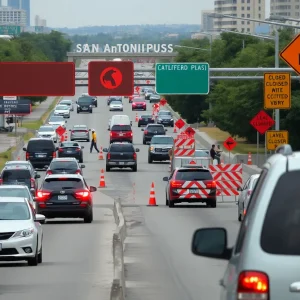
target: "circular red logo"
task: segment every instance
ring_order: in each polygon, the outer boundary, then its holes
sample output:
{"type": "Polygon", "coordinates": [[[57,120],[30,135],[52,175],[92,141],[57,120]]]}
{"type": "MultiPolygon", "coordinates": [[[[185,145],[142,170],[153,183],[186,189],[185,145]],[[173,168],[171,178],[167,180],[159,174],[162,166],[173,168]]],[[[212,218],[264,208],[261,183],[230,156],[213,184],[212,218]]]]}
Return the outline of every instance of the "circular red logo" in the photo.
{"type": "Polygon", "coordinates": [[[114,89],[118,88],[121,84],[123,79],[123,76],[121,72],[118,68],[112,67],[108,67],[101,72],[100,77],[100,81],[103,86],[108,89],[114,89]]]}

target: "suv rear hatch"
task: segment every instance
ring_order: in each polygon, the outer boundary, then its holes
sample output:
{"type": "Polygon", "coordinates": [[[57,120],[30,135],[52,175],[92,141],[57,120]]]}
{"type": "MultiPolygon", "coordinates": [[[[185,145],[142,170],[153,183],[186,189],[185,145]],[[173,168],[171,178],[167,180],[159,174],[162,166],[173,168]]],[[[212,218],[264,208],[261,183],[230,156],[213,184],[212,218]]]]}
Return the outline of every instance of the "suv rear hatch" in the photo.
{"type": "Polygon", "coordinates": [[[52,161],[52,163],[50,165],[50,169],[48,174],[75,174],[79,173],[78,170],[78,166],[76,162],[74,161],[52,161]]]}
{"type": "Polygon", "coordinates": [[[112,144],[110,148],[110,150],[109,155],[110,153],[109,160],[111,161],[115,161],[113,160],[120,161],[131,161],[135,160],[136,155],[133,146],[130,144],[126,145],[118,144],[112,144]]]}
{"type": "Polygon", "coordinates": [[[147,137],[151,137],[155,135],[165,135],[165,130],[163,126],[159,126],[159,125],[157,126],[148,126],[144,131],[144,132],[147,137]]]}
{"type": "Polygon", "coordinates": [[[47,140],[42,139],[38,140],[30,140],[28,143],[26,154],[26,160],[30,160],[32,163],[37,162],[42,162],[46,161],[49,162],[53,159],[52,158],[56,157],[56,151],[55,146],[52,140],[47,140]]]}
{"type": "Polygon", "coordinates": [[[110,135],[110,139],[113,140],[128,140],[132,141],[133,133],[132,134],[132,129],[130,125],[113,125],[111,129],[110,135]]]}

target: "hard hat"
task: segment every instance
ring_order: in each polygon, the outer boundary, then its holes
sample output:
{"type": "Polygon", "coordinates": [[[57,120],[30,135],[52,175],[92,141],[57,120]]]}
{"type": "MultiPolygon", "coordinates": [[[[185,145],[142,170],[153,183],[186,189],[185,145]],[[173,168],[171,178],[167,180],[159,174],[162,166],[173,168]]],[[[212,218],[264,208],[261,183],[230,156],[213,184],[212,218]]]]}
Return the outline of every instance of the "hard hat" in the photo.
{"type": "Polygon", "coordinates": [[[92,129],[92,132],[95,132],[95,129],[92,129]]]}

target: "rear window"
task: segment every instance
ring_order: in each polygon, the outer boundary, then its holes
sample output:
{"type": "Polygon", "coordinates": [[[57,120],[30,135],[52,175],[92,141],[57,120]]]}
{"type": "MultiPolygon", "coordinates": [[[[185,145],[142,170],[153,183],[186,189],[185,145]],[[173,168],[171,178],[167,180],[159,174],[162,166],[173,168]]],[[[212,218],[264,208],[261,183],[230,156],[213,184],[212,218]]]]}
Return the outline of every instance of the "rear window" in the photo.
{"type": "Polygon", "coordinates": [[[124,145],[116,144],[112,144],[110,148],[110,151],[113,152],[134,152],[134,149],[132,145],[124,145]]]}
{"type": "Polygon", "coordinates": [[[87,131],[88,130],[87,127],[73,127],[73,131],[87,131]]]}
{"type": "Polygon", "coordinates": [[[130,131],[132,130],[130,125],[113,125],[111,129],[113,131],[130,131]]]}
{"type": "Polygon", "coordinates": [[[28,198],[29,200],[30,196],[28,190],[25,188],[18,188],[14,189],[8,188],[0,188],[0,197],[21,197],[28,198]]]}
{"type": "Polygon", "coordinates": [[[33,140],[28,142],[27,150],[28,152],[45,151],[55,151],[55,146],[52,140],[46,140],[43,139],[39,140],[33,140]]]}
{"type": "Polygon", "coordinates": [[[82,97],[84,98],[79,98],[78,100],[78,104],[92,104],[93,100],[93,98],[87,97],[82,97]]]}
{"type": "Polygon", "coordinates": [[[79,147],[80,146],[79,143],[75,142],[62,142],[61,145],[61,147],[79,147]]]}
{"type": "Polygon", "coordinates": [[[144,98],[135,98],[134,97],[133,102],[146,102],[144,98]]]}
{"type": "Polygon", "coordinates": [[[300,227],[300,200],[299,202],[300,188],[299,181],[300,175],[300,171],[292,171],[281,175],[273,192],[266,214],[261,234],[261,246],[264,251],[271,254],[282,255],[300,255],[300,241],[299,237],[300,227]]]}
{"type": "Polygon", "coordinates": [[[160,131],[164,132],[165,131],[163,126],[148,126],[147,129],[149,131],[160,131]]]}
{"type": "Polygon", "coordinates": [[[52,161],[50,165],[50,169],[53,170],[58,170],[62,171],[67,170],[77,170],[78,166],[76,162],[72,161],[52,161]]]}
{"type": "Polygon", "coordinates": [[[205,170],[200,170],[194,169],[196,170],[179,170],[176,174],[175,178],[176,180],[193,181],[209,180],[213,180],[212,176],[210,172],[205,170]]]}
{"type": "Polygon", "coordinates": [[[31,177],[30,171],[28,170],[24,170],[14,169],[12,170],[4,170],[2,174],[2,176],[3,182],[7,183],[15,181],[27,183],[30,179],[31,177]]]}
{"type": "Polygon", "coordinates": [[[141,118],[145,119],[150,118],[148,119],[152,119],[152,115],[142,115],[141,118]]]}
{"type": "Polygon", "coordinates": [[[171,112],[167,111],[161,111],[157,114],[160,115],[167,115],[171,116],[171,112]]]}
{"type": "Polygon", "coordinates": [[[55,190],[74,189],[83,189],[84,187],[84,185],[80,178],[67,178],[62,180],[62,178],[46,178],[42,186],[42,189],[47,190],[55,190]]]}

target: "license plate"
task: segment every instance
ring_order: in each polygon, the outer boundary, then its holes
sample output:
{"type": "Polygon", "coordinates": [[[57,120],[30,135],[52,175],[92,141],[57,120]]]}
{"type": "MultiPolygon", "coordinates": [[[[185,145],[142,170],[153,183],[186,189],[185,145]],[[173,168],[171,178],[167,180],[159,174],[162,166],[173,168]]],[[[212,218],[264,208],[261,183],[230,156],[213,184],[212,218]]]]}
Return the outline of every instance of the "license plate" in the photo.
{"type": "Polygon", "coordinates": [[[61,194],[59,197],[58,195],[58,200],[67,200],[68,198],[68,196],[67,195],[63,195],[63,197],[61,194]]]}
{"type": "Polygon", "coordinates": [[[189,189],[189,193],[192,194],[198,194],[199,192],[199,190],[197,189],[189,189]]]}
{"type": "Polygon", "coordinates": [[[123,136],[125,134],[121,133],[120,132],[119,136],[123,136]]]}
{"type": "Polygon", "coordinates": [[[124,162],[119,162],[119,165],[124,165],[124,162]]]}
{"type": "Polygon", "coordinates": [[[87,110],[89,108],[83,108],[83,110],[87,110]]]}
{"type": "Polygon", "coordinates": [[[67,151],[67,153],[72,153],[72,151],[67,151]]]}
{"type": "Polygon", "coordinates": [[[37,155],[38,158],[43,158],[47,156],[44,155],[37,155]]]}

